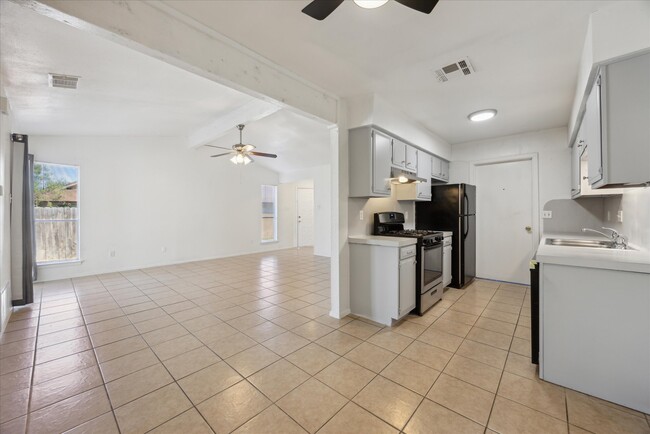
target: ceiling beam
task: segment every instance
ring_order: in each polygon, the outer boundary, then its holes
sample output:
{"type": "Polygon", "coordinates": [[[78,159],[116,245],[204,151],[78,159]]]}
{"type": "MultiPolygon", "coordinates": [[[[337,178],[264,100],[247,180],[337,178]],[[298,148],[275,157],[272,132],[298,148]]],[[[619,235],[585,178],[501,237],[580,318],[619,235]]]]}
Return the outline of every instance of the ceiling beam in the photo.
{"type": "Polygon", "coordinates": [[[38,13],[89,33],[105,38],[247,94],[326,123],[336,123],[338,98],[256,53],[225,37],[212,28],[202,24],[161,2],[137,1],[132,0],[116,1],[17,0],[11,0],[38,13]]]}
{"type": "Polygon", "coordinates": [[[195,148],[209,143],[234,130],[237,125],[256,121],[266,117],[280,110],[280,106],[260,100],[253,100],[234,110],[232,110],[210,123],[191,132],[187,138],[187,146],[190,148],[195,148]]]}

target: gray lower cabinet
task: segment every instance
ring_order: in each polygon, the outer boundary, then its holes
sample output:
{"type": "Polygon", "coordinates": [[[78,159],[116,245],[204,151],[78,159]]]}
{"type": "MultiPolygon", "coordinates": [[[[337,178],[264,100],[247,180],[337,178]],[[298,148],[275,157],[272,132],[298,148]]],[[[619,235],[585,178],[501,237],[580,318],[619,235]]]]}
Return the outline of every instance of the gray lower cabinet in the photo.
{"type": "Polygon", "coordinates": [[[415,244],[403,247],[368,244],[359,244],[350,242],[350,305],[352,313],[372,320],[376,322],[390,326],[394,320],[398,320],[406,315],[414,309],[416,304],[416,248],[415,244]]]}

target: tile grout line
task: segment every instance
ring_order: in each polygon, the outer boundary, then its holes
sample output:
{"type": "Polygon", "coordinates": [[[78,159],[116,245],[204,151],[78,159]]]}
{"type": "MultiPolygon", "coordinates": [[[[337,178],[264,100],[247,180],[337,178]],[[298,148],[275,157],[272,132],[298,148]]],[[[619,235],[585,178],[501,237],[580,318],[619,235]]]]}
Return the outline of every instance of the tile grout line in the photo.
{"type": "MultiPolygon", "coordinates": [[[[102,382],[102,386],[106,395],[107,400],[111,409],[111,413],[114,421],[118,430],[118,434],[122,432],[119,426],[112,403],[109,396],[107,387],[102,374],[100,364],[96,354],[95,350],[88,327],[81,305],[79,305],[80,310],[82,314],[82,318],[90,344],[91,344],[91,350],[93,354],[93,357],[96,363],[97,370],[99,371],[100,378],[102,382]]],[[[71,284],[77,300],[77,303],[79,303],[79,299],[77,289],[73,279],[69,279],[71,284]]],[[[74,429],[76,427],[95,419],[97,417],[94,418],[70,428],[70,429],[74,429]]],[[[102,415],[96,416],[98,417],[102,415]]]]}

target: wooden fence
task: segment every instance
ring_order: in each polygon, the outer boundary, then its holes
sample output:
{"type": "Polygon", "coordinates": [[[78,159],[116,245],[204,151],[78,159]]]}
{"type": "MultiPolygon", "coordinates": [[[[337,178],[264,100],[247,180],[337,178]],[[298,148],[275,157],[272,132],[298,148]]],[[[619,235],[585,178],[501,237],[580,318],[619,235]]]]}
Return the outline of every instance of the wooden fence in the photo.
{"type": "Polygon", "coordinates": [[[70,207],[34,207],[36,250],[36,259],[37,263],[43,262],[72,260],[77,259],[78,227],[79,223],[78,218],[78,208],[70,207]]]}

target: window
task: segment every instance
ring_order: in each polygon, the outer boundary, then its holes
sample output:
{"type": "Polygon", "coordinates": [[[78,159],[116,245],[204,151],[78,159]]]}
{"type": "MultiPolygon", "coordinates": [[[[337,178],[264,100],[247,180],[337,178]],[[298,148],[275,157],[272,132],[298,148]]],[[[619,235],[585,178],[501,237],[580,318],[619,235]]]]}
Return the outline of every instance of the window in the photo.
{"type": "Polygon", "coordinates": [[[262,185],[261,188],[262,208],[261,219],[261,242],[272,242],[277,241],[277,186],[271,185],[262,185]]]}
{"type": "Polygon", "coordinates": [[[35,229],[36,263],[41,264],[76,261],[80,260],[79,249],[79,167],[74,166],[35,162],[34,167],[34,213],[35,229]]]}

